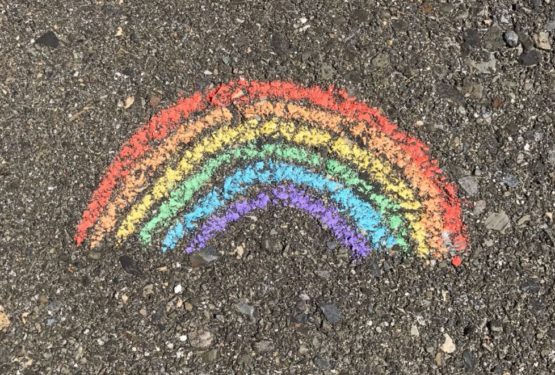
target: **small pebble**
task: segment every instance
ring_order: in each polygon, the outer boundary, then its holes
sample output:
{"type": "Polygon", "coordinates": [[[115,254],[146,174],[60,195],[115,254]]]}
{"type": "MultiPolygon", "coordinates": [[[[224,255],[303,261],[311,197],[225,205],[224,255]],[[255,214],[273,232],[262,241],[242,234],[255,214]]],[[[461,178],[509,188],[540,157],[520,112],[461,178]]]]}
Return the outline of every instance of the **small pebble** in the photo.
{"type": "Polygon", "coordinates": [[[160,103],[161,101],[161,97],[156,95],[152,95],[149,100],[149,106],[153,108],[157,107],[160,103]]]}
{"type": "Polygon", "coordinates": [[[119,259],[121,266],[125,272],[126,272],[133,275],[139,275],[141,272],[137,264],[131,256],[126,255],[122,255],[119,259]]]}
{"type": "Polygon", "coordinates": [[[211,332],[207,331],[198,331],[200,332],[195,332],[190,335],[190,340],[191,346],[195,347],[196,348],[207,348],[211,346],[214,338],[211,332]]]}
{"type": "Polygon", "coordinates": [[[435,364],[439,367],[442,367],[444,363],[443,362],[443,358],[444,356],[442,352],[440,351],[438,351],[435,356],[434,359],[435,364]]]}
{"type": "Polygon", "coordinates": [[[341,314],[338,308],[333,304],[325,304],[320,306],[320,308],[324,315],[327,321],[331,323],[331,324],[335,324],[340,322],[342,318],[341,314]]]}
{"type": "Polygon", "coordinates": [[[511,30],[512,31],[508,31],[503,34],[503,37],[507,45],[512,48],[517,46],[519,43],[519,38],[517,33],[511,30]]]}
{"type": "Polygon", "coordinates": [[[214,362],[217,358],[217,349],[212,349],[202,354],[202,358],[205,363],[210,363],[214,362]]]}
{"type": "Polygon", "coordinates": [[[555,148],[548,152],[547,161],[550,164],[554,166],[555,166],[555,148]]]}
{"type": "Polygon", "coordinates": [[[532,294],[539,292],[541,288],[539,284],[536,280],[532,279],[527,279],[520,284],[520,290],[525,293],[532,294]]]}
{"type": "Polygon", "coordinates": [[[339,247],[339,243],[336,241],[327,241],[326,244],[327,249],[331,251],[335,250],[339,247]]]}
{"type": "Polygon", "coordinates": [[[35,42],[36,44],[52,48],[57,48],[59,45],[59,40],[55,33],[51,31],[49,31],[39,37],[35,42]]]}
{"type": "Polygon", "coordinates": [[[504,331],[503,326],[501,322],[496,320],[495,320],[488,322],[488,327],[490,331],[496,333],[500,333],[504,331]]]}
{"type": "Polygon", "coordinates": [[[510,188],[514,188],[518,186],[519,184],[519,178],[513,175],[507,175],[502,177],[501,182],[506,186],[510,188]]]}
{"type": "Polygon", "coordinates": [[[550,35],[548,32],[538,32],[540,33],[534,35],[534,38],[535,46],[540,49],[550,51],[552,48],[551,44],[550,35]]]}
{"type": "Polygon", "coordinates": [[[252,319],[254,319],[255,308],[247,303],[241,302],[234,305],[236,311],[244,315],[248,316],[252,319]]]}
{"type": "Polygon", "coordinates": [[[9,318],[4,309],[3,306],[0,305],[0,332],[5,330],[9,327],[11,323],[9,318]]]}
{"type": "Polygon", "coordinates": [[[133,96],[129,96],[125,98],[121,105],[124,109],[128,109],[133,105],[135,101],[135,97],[133,96]]]}
{"type": "Polygon", "coordinates": [[[486,201],[484,200],[479,200],[481,201],[477,201],[474,206],[473,214],[477,216],[482,214],[485,211],[486,207],[486,201]]]}
{"type": "Polygon", "coordinates": [[[181,284],[177,284],[174,288],[174,293],[177,294],[181,294],[183,292],[183,288],[181,284]]]}
{"type": "Polygon", "coordinates": [[[201,250],[192,254],[189,258],[192,267],[198,267],[209,264],[219,259],[220,255],[214,247],[208,246],[201,250]]]}
{"type": "Polygon", "coordinates": [[[377,55],[371,60],[372,65],[376,68],[385,68],[390,66],[390,60],[389,55],[384,53],[381,53],[377,55]]]}
{"type": "Polygon", "coordinates": [[[463,353],[463,357],[464,367],[466,371],[470,371],[474,369],[476,363],[476,359],[474,354],[470,351],[467,348],[463,353]]]}
{"type": "Polygon", "coordinates": [[[478,180],[476,177],[472,176],[465,176],[467,177],[463,177],[458,180],[459,184],[465,191],[469,196],[474,196],[478,194],[479,190],[478,180]]]}
{"type": "Polygon", "coordinates": [[[322,370],[329,370],[331,369],[331,365],[330,361],[326,358],[320,356],[316,356],[318,357],[315,357],[314,362],[315,366],[322,370]]]}
{"type": "Polygon", "coordinates": [[[87,255],[90,259],[98,260],[102,258],[102,253],[99,251],[92,250],[88,252],[87,255]]]}
{"type": "Polygon", "coordinates": [[[503,231],[510,226],[510,220],[507,214],[503,211],[496,213],[491,213],[485,221],[485,225],[487,229],[498,231],[503,231]]]}
{"type": "Polygon", "coordinates": [[[519,60],[520,63],[525,66],[532,66],[536,65],[540,62],[541,58],[541,55],[539,51],[534,49],[530,49],[530,50],[524,52],[520,55],[519,60]]]}
{"type": "Polygon", "coordinates": [[[410,332],[411,336],[418,337],[419,335],[419,331],[417,325],[414,324],[412,325],[411,326],[410,332]]]}
{"type": "Polygon", "coordinates": [[[266,340],[261,340],[263,341],[256,342],[254,345],[254,349],[259,353],[264,353],[272,351],[274,348],[272,341],[266,340]]]}
{"type": "Polygon", "coordinates": [[[325,63],[323,63],[320,68],[320,78],[323,80],[331,80],[333,77],[335,73],[335,70],[332,65],[325,63]]]}
{"type": "Polygon", "coordinates": [[[154,294],[154,286],[153,284],[149,284],[144,287],[143,288],[143,297],[147,297],[154,294]]]}
{"type": "Polygon", "coordinates": [[[441,346],[440,349],[444,352],[450,354],[456,351],[456,346],[452,339],[448,334],[444,334],[444,338],[445,338],[444,342],[441,346]]]}

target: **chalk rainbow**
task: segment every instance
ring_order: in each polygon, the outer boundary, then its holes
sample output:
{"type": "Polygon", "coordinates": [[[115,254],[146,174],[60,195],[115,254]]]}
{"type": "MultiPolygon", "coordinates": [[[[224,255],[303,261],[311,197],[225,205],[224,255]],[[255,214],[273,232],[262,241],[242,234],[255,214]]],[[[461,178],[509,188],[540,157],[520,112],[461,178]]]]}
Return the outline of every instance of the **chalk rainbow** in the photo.
{"type": "Polygon", "coordinates": [[[301,211],[325,225],[340,243],[352,250],[354,255],[363,256],[374,250],[394,249],[423,256],[454,256],[466,249],[467,243],[460,202],[454,185],[447,180],[435,160],[431,159],[427,145],[405,133],[383,116],[379,111],[335,88],[305,87],[289,82],[260,82],[241,79],[220,85],[205,92],[198,92],[155,115],[126,142],[107,170],[83,214],[75,235],[77,245],[97,246],[111,235],[121,242],[134,235],[145,245],[159,243],[163,251],[175,249],[180,243],[188,253],[201,249],[231,224],[253,211],[266,209],[273,206],[286,207],[301,211]]]}

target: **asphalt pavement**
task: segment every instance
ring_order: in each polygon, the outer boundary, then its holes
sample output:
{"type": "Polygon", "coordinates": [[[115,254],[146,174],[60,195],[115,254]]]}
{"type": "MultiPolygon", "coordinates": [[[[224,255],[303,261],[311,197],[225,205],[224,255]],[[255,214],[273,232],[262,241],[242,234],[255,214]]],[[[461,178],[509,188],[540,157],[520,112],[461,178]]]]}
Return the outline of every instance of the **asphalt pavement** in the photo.
{"type": "Polygon", "coordinates": [[[285,1],[130,1],[26,1],[1,2],[0,8],[0,374],[497,374],[555,374],[555,53],[555,4],[554,0],[452,1],[341,1],[337,0],[285,1]],[[379,109],[398,126],[426,143],[450,180],[458,184],[470,245],[457,268],[450,262],[382,252],[354,262],[347,250],[336,247],[331,231],[305,215],[286,208],[272,208],[236,223],[213,241],[210,252],[189,256],[177,251],[165,253],[130,242],[121,246],[109,241],[92,251],[76,246],[73,237],[81,215],[105,171],[124,142],[153,115],[182,98],[240,77],[261,81],[279,80],[326,87],[332,84],[379,109]]]}

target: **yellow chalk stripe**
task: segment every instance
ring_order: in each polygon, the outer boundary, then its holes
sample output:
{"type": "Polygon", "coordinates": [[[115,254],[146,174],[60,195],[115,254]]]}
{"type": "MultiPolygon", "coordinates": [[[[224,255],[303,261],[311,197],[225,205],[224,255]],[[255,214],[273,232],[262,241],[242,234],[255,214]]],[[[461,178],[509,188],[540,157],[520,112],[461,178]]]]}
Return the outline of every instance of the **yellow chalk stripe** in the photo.
{"type": "MultiPolygon", "coordinates": [[[[380,160],[370,152],[361,148],[350,140],[342,137],[335,139],[326,131],[298,126],[291,122],[282,122],[278,120],[271,120],[261,124],[255,119],[251,119],[235,127],[221,128],[199,141],[193,148],[186,151],[176,167],[167,168],[164,176],[157,180],[150,192],[145,195],[141,201],[134,205],[117,232],[117,238],[124,239],[135,232],[137,224],[141,222],[149,212],[153,205],[166,196],[208,155],[216,153],[227,147],[252,141],[262,136],[281,137],[291,142],[306,146],[321,147],[327,147],[342,158],[357,166],[361,170],[367,170],[371,178],[379,184],[384,191],[395,196],[392,200],[399,202],[400,206],[408,210],[418,210],[422,205],[415,199],[411,188],[407,186],[405,182],[391,176],[392,169],[388,162],[380,160]]],[[[412,236],[417,244],[417,252],[428,255],[429,249],[426,243],[426,231],[420,224],[415,216],[405,214],[414,232],[412,236]]]]}

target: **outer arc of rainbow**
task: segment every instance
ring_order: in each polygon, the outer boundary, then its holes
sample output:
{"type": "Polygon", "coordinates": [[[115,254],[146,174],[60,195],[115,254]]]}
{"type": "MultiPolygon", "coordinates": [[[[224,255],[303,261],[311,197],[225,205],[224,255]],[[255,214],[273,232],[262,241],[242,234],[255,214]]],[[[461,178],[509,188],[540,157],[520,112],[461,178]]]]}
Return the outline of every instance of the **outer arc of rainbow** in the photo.
{"type": "Polygon", "coordinates": [[[212,216],[203,223],[197,232],[187,245],[185,251],[189,253],[199,250],[205,246],[207,242],[226,229],[229,224],[239,220],[253,211],[267,208],[267,206],[280,204],[303,211],[327,226],[342,245],[353,250],[356,255],[365,255],[371,250],[367,245],[366,238],[342,218],[339,212],[332,206],[326,206],[323,201],[292,185],[278,185],[267,191],[261,191],[254,198],[238,200],[226,208],[224,213],[212,216]]]}
{"type": "Polygon", "coordinates": [[[198,224],[238,197],[245,194],[250,187],[289,183],[305,188],[310,188],[326,195],[351,219],[355,222],[358,228],[365,233],[374,248],[392,247],[397,243],[396,239],[384,225],[381,216],[371,205],[357,197],[352,190],[319,174],[310,171],[303,167],[292,164],[282,163],[267,160],[254,163],[237,170],[231,175],[226,177],[221,187],[217,186],[197,201],[194,207],[189,210],[167,232],[162,245],[164,251],[171,250],[189,233],[198,227],[198,224]]]}
{"type": "MultiPolygon", "coordinates": [[[[154,205],[169,194],[196,166],[207,155],[218,153],[225,147],[252,141],[262,136],[271,137],[276,135],[289,141],[306,146],[325,146],[345,160],[349,160],[361,170],[369,171],[375,181],[384,188],[386,195],[398,202],[403,209],[416,209],[420,208],[420,203],[414,199],[411,189],[401,180],[392,179],[390,174],[391,168],[377,159],[369,152],[362,149],[344,137],[333,138],[331,134],[322,130],[310,129],[290,123],[283,123],[270,120],[261,125],[258,120],[252,119],[238,126],[227,129],[222,128],[198,142],[192,149],[188,150],[175,168],[169,167],[164,175],[155,182],[150,192],[145,195],[141,201],[135,204],[121,225],[116,234],[120,239],[124,239],[135,232],[137,224],[147,216],[154,205]]],[[[413,237],[418,246],[418,251],[424,255],[429,251],[425,243],[425,230],[418,226],[417,216],[407,212],[405,216],[413,229],[413,237]]]]}
{"type": "Polygon", "coordinates": [[[178,124],[181,119],[186,119],[193,113],[207,109],[227,107],[231,104],[238,106],[264,99],[305,102],[313,106],[339,114],[350,121],[361,122],[360,126],[353,128],[353,133],[361,136],[364,142],[372,132],[377,132],[395,142],[405,157],[404,165],[413,165],[415,169],[420,171],[422,178],[428,179],[443,200],[439,204],[443,221],[443,235],[452,246],[450,250],[463,250],[466,246],[465,230],[462,220],[460,203],[456,195],[456,189],[453,184],[447,182],[436,162],[429,158],[427,146],[418,140],[407,135],[381,115],[379,110],[372,108],[350,96],[343,90],[338,90],[332,87],[326,90],[316,87],[304,87],[288,82],[269,82],[247,81],[242,79],[218,86],[204,94],[197,92],[188,98],[181,100],[174,106],[162,111],[136,132],[124,145],[108,169],[97,189],[93,194],[74,235],[76,242],[79,246],[87,236],[89,228],[94,224],[105,207],[112,193],[123,177],[127,176],[131,167],[147,154],[152,147],[152,142],[163,140],[178,124]]]}
{"type": "Polygon", "coordinates": [[[192,199],[195,193],[212,180],[214,173],[225,164],[234,164],[239,161],[263,160],[267,158],[304,165],[311,169],[321,170],[344,185],[355,190],[361,196],[367,198],[372,205],[378,209],[382,217],[388,218],[389,227],[398,235],[398,244],[404,251],[408,250],[408,244],[406,240],[408,233],[404,218],[400,216],[400,206],[390,200],[386,196],[374,193],[374,188],[371,184],[360,178],[357,172],[334,158],[325,160],[318,154],[286,143],[268,143],[258,147],[251,143],[239,148],[233,148],[206,161],[195,174],[187,178],[175,189],[170,194],[169,199],[163,202],[154,216],[144,225],[139,233],[141,241],[145,244],[151,243],[153,232],[162,231],[192,199]]]}

